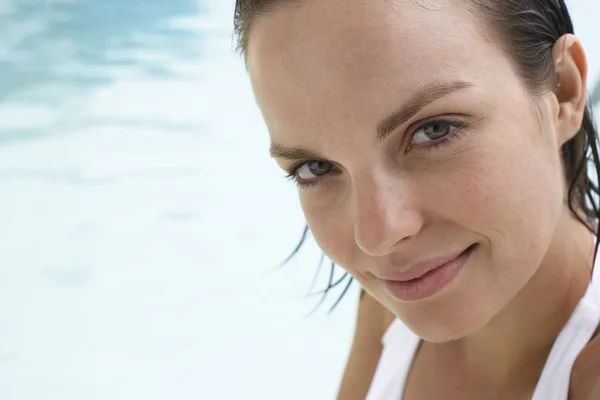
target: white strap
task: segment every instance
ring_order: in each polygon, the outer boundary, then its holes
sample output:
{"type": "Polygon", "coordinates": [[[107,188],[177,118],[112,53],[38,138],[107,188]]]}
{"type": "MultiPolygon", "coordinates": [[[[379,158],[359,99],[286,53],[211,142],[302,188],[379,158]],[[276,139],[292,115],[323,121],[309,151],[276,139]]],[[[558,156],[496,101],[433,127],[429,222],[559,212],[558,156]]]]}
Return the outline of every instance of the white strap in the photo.
{"type": "Polygon", "coordinates": [[[581,352],[590,341],[600,322],[600,272],[595,270],[600,267],[600,262],[597,261],[591,281],[585,293],[565,326],[557,338],[552,348],[537,385],[532,400],[567,400],[569,391],[571,372],[574,363],[581,352]]]}

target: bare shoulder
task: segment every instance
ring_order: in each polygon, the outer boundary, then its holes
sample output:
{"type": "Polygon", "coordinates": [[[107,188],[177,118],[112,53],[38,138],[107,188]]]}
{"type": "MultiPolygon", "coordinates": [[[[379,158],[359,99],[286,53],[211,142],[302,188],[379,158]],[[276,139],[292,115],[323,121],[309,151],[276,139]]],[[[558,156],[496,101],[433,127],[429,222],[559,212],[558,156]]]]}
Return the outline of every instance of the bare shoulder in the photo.
{"type": "Polygon", "coordinates": [[[600,342],[599,327],[594,337],[578,357],[573,367],[571,379],[569,400],[595,400],[600,399],[600,342]]]}
{"type": "Polygon", "coordinates": [[[380,324],[374,324],[374,327],[377,327],[378,331],[377,333],[380,338],[390,325],[396,317],[392,312],[382,305],[374,298],[363,289],[361,289],[360,293],[360,297],[359,314],[361,305],[367,313],[368,310],[368,314],[374,316],[380,324]]]}
{"type": "Polygon", "coordinates": [[[381,339],[386,330],[395,317],[392,313],[366,292],[361,289],[359,304],[353,341],[338,395],[338,399],[351,400],[363,400],[367,393],[376,369],[382,350],[381,339]]]}

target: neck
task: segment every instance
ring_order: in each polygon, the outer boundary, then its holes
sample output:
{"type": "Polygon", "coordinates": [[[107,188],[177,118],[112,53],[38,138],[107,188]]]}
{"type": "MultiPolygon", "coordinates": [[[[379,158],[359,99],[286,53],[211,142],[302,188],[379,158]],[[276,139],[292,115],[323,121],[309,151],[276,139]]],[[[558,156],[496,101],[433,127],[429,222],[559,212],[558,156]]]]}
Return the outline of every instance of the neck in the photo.
{"type": "Polygon", "coordinates": [[[450,349],[465,371],[476,382],[486,382],[486,386],[493,385],[500,388],[520,382],[525,390],[535,386],[548,355],[557,336],[567,321],[585,292],[589,283],[594,251],[593,235],[569,214],[565,213],[559,224],[546,256],[533,277],[515,298],[484,328],[471,336],[452,342],[450,349]]]}

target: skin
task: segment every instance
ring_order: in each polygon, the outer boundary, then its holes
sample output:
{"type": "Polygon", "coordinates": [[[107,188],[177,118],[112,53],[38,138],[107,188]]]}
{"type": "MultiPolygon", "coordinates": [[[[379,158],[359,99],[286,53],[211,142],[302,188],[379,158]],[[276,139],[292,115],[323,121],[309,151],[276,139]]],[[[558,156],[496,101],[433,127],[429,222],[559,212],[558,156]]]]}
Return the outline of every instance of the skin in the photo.
{"type": "Polygon", "coordinates": [[[383,346],[381,339],[388,327],[396,317],[367,293],[361,292],[353,343],[350,352],[338,395],[339,400],[364,400],[375,372],[383,346]]]}
{"type": "MultiPolygon", "coordinates": [[[[309,178],[311,185],[299,188],[301,204],[312,233],[324,252],[352,275],[371,296],[424,339],[410,372],[404,399],[530,398],[552,344],[589,284],[594,238],[568,210],[560,147],[579,131],[586,102],[587,61],[580,43],[572,35],[563,36],[552,50],[560,85],[537,97],[530,95],[499,45],[483,33],[482,22],[458,0],[430,0],[426,8],[415,1],[309,0],[292,7],[282,5],[262,15],[254,22],[247,51],[248,68],[257,100],[267,124],[276,161],[286,172],[306,161],[295,176],[303,181],[309,178]],[[401,301],[390,294],[380,278],[425,259],[461,251],[474,244],[474,251],[455,279],[436,295],[419,301],[401,301]],[[416,98],[432,100],[403,115],[409,118],[381,137],[381,122],[416,98]],[[422,129],[432,118],[449,120],[422,129]],[[331,171],[318,178],[310,172],[318,170],[331,171]]],[[[592,389],[600,369],[578,367],[573,374],[592,389]]],[[[600,352],[591,347],[582,353],[593,359],[600,352]]],[[[375,354],[379,349],[351,353],[375,354]]],[[[364,373],[371,380],[373,367],[364,373]]],[[[381,318],[376,330],[380,339],[381,318]]]]}

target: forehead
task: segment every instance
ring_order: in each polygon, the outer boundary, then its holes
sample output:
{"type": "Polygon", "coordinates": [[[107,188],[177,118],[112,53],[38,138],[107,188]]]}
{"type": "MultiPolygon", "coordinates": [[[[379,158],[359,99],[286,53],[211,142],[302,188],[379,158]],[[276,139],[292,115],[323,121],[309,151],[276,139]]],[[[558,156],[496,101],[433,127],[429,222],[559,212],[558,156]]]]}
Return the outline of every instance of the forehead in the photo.
{"type": "MultiPolygon", "coordinates": [[[[291,45],[304,50],[314,49],[315,41],[332,51],[340,44],[345,44],[349,41],[358,46],[362,44],[383,46],[407,35],[412,39],[423,34],[449,39],[446,35],[452,32],[456,37],[460,37],[459,29],[472,28],[474,17],[467,9],[468,2],[461,0],[288,0],[280,3],[265,13],[258,16],[252,30],[248,51],[249,61],[267,52],[277,56],[287,52],[291,45]],[[384,32],[388,37],[381,36],[384,32]]],[[[344,53],[349,49],[343,48],[344,53]]]]}
{"type": "Polygon", "coordinates": [[[390,107],[389,100],[397,105],[404,96],[433,81],[445,80],[484,81],[508,66],[502,64],[504,57],[499,47],[487,40],[481,22],[466,8],[466,2],[454,0],[307,0],[296,6],[282,6],[258,18],[252,30],[248,48],[248,66],[256,96],[271,132],[300,126],[304,129],[312,129],[309,121],[317,121],[322,129],[328,122],[337,123],[340,116],[351,122],[362,123],[376,117],[376,113],[390,107]],[[361,121],[351,121],[359,116],[361,121]]]}

